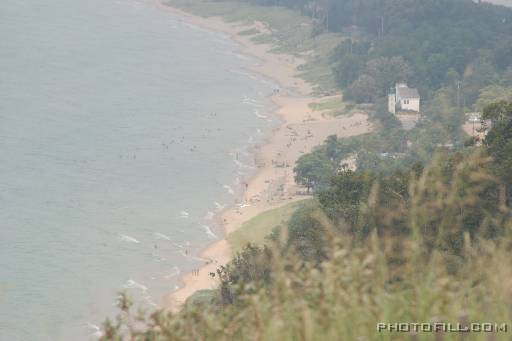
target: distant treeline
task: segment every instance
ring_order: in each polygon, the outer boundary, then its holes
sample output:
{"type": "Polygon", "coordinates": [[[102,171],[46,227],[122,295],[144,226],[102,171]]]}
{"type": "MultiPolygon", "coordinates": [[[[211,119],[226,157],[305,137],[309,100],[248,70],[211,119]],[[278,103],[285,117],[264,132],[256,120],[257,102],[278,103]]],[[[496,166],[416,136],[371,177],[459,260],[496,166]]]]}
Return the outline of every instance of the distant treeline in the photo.
{"type": "Polygon", "coordinates": [[[327,185],[331,176],[336,173],[342,160],[350,155],[356,156],[358,169],[375,170],[390,172],[408,167],[415,162],[429,160],[437,147],[445,145],[457,150],[462,149],[467,138],[461,127],[466,119],[463,113],[482,110],[488,104],[502,100],[512,100],[512,9],[466,0],[332,0],[324,1],[272,2],[264,5],[279,5],[299,9],[305,14],[312,16],[322,29],[341,32],[346,39],[335,48],[330,59],[338,86],[343,90],[344,98],[357,103],[372,103],[374,110],[369,113],[377,128],[375,133],[344,140],[329,139],[326,144],[300,159],[296,168],[297,181],[313,188],[327,185]],[[404,131],[394,115],[388,112],[386,96],[397,81],[407,81],[411,87],[418,87],[421,98],[422,121],[411,131],[404,131]]]}

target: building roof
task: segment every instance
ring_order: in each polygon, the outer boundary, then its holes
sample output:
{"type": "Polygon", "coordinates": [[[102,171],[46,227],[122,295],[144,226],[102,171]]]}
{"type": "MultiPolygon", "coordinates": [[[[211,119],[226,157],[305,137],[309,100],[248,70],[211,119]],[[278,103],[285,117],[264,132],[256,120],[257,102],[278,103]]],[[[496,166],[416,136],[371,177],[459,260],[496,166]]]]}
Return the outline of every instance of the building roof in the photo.
{"type": "Polygon", "coordinates": [[[413,99],[420,98],[418,90],[415,88],[401,87],[397,87],[396,92],[397,97],[403,99],[413,99]]]}

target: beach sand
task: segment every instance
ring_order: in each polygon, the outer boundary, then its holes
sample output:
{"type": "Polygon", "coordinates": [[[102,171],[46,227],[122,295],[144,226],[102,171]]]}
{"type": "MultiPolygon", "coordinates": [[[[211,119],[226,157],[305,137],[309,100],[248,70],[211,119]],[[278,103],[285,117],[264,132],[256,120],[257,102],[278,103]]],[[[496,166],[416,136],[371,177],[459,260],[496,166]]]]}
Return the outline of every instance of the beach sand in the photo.
{"type": "MultiPolygon", "coordinates": [[[[324,101],[326,97],[320,98],[311,96],[312,86],[296,76],[297,66],[304,62],[295,56],[270,53],[271,45],[253,43],[248,36],[244,36],[237,34],[252,27],[257,27],[259,31],[266,31],[266,26],[256,21],[252,26],[236,23],[228,23],[217,17],[204,18],[192,15],[159,2],[158,6],[174,15],[180,20],[196,26],[230,35],[240,46],[240,52],[257,58],[259,62],[251,67],[251,71],[273,79],[281,88],[273,94],[272,100],[278,107],[276,113],[282,120],[282,125],[274,130],[271,137],[266,144],[256,149],[256,164],[258,169],[254,177],[244,185],[243,204],[236,205],[223,211],[219,218],[224,227],[225,235],[235,231],[245,222],[265,211],[305,198],[305,189],[295,184],[293,170],[296,160],[302,155],[310,152],[314,147],[323,143],[328,136],[348,137],[369,132],[372,128],[365,114],[354,114],[350,116],[331,117],[310,109],[309,104],[324,101]]],[[[204,266],[194,273],[184,275],[181,279],[181,285],[178,290],[164,297],[162,306],[176,311],[194,292],[204,289],[212,289],[218,286],[218,281],[209,274],[214,273],[219,266],[227,263],[231,258],[230,246],[226,240],[222,239],[209,246],[200,256],[206,260],[204,266]]]]}

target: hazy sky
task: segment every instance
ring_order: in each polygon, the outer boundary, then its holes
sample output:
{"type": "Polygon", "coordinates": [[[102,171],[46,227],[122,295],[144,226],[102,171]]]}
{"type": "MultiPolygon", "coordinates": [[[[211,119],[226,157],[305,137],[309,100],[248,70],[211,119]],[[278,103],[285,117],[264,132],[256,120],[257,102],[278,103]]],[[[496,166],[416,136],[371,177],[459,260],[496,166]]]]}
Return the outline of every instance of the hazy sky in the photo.
{"type": "Polygon", "coordinates": [[[497,4],[508,6],[512,7],[512,0],[486,0],[487,2],[497,4]]]}

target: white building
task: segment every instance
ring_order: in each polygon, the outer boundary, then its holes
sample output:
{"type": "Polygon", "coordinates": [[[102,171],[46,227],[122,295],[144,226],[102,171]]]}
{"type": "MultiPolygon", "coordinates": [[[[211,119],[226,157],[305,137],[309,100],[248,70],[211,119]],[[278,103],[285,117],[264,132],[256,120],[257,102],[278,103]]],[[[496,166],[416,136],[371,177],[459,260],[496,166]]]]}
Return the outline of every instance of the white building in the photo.
{"type": "Polygon", "coordinates": [[[397,83],[395,87],[395,93],[391,93],[388,98],[388,102],[389,112],[395,114],[399,111],[405,111],[420,112],[420,97],[417,88],[409,88],[406,83],[397,83]]]}

